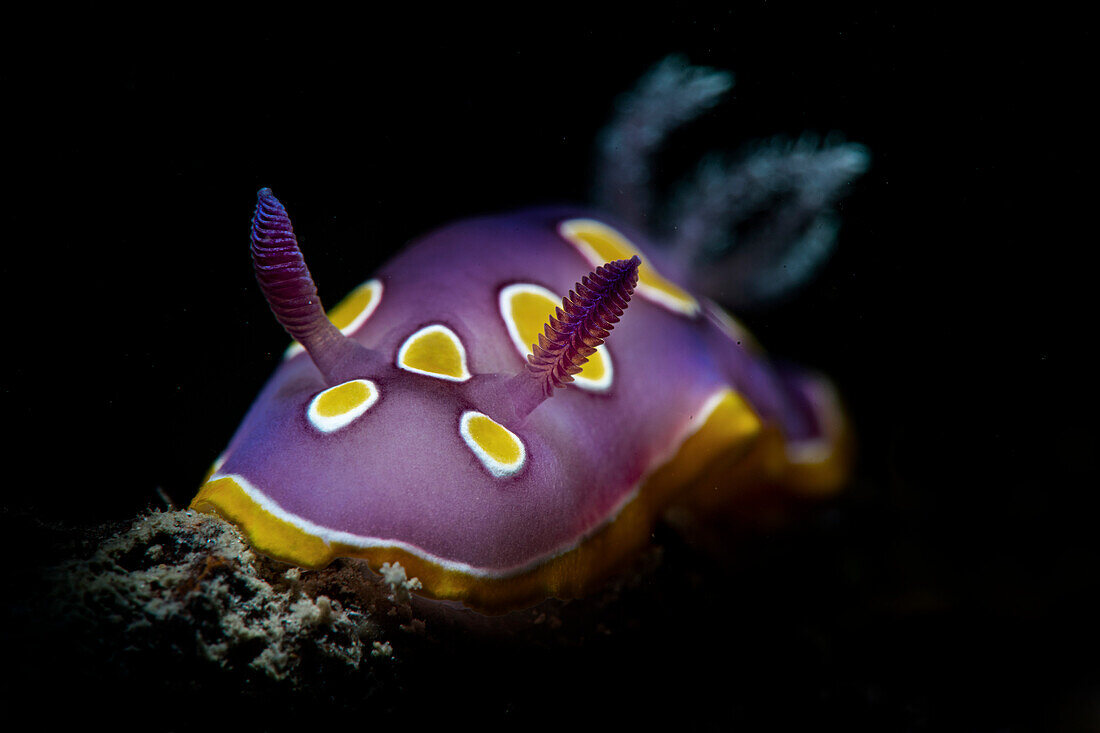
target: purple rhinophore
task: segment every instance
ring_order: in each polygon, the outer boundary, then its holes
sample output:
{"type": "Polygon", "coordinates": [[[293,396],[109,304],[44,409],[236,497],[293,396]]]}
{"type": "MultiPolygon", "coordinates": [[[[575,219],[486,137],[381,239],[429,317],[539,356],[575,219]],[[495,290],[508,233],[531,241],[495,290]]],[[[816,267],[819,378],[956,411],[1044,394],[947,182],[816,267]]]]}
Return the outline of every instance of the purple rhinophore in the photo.
{"type": "Polygon", "coordinates": [[[254,271],[262,291],[275,317],[291,337],[303,345],[331,387],[379,365],[381,358],[343,335],[326,317],[314,283],[299,247],[290,220],[282,204],[267,187],[259,190],[251,230],[251,249],[254,271]]]}
{"type": "Polygon", "coordinates": [[[306,344],[320,331],[332,326],[325,317],[315,286],[298,246],[292,225],[285,209],[269,188],[263,188],[258,192],[257,203],[251,226],[251,250],[256,277],[274,315],[292,337],[306,344]]]}
{"type": "Polygon", "coordinates": [[[556,316],[550,316],[538,343],[532,345],[532,354],[528,355],[528,370],[538,376],[545,395],[550,396],[555,388],[561,388],[574,380],[573,375],[582,371],[582,366],[608,336],[625,311],[638,279],[639,259],[637,255],[628,260],[612,261],[583,277],[562,301],[562,307],[556,310],[556,316]]]}

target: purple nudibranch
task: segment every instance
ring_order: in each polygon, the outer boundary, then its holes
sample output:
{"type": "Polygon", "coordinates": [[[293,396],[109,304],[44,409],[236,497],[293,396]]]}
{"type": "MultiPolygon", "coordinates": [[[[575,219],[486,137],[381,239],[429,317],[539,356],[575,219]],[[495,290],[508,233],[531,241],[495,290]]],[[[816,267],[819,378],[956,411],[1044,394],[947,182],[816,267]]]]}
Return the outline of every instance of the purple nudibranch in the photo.
{"type": "Polygon", "coordinates": [[[664,250],[646,230],[648,155],[672,128],[712,105],[732,81],[721,72],[694,68],[674,56],[657,67],[625,102],[603,148],[601,197],[613,208],[608,215],[577,207],[546,207],[459,221],[419,237],[326,314],[284,207],[268,188],[260,189],[250,235],[256,278],[273,314],[294,340],[190,506],[237,523],[257,551],[306,568],[323,567],[339,556],[364,560],[375,571],[400,565],[422,585],[422,595],[491,613],[587,594],[647,545],[654,525],[671,507],[715,520],[745,505],[745,497],[826,496],[844,486],[850,462],[850,433],[836,394],[825,377],[772,362],[744,327],[715,302],[693,292],[692,285],[736,282],[736,296],[771,298],[799,284],[820,262],[836,230],[829,209],[846,184],[866,167],[867,155],[858,145],[772,145],[752,154],[742,167],[708,167],[680,201],[664,250]],[[715,243],[736,227],[740,245],[731,251],[715,243]],[[703,251],[716,254],[710,263],[686,259],[703,251]]]}

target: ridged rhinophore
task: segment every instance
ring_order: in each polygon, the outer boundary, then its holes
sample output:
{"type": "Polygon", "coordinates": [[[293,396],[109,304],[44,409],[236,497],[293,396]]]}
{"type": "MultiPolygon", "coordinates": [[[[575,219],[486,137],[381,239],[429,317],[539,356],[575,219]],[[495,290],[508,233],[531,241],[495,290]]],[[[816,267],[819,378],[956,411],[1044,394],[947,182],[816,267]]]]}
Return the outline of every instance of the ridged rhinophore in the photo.
{"type": "Polygon", "coordinates": [[[528,370],[539,377],[545,394],[549,396],[555,388],[560,388],[573,381],[573,375],[581,371],[583,365],[608,336],[626,309],[638,280],[639,256],[635,256],[629,260],[612,261],[583,277],[562,301],[562,305],[549,320],[528,358],[528,370]]]}
{"type": "Polygon", "coordinates": [[[251,224],[251,251],[257,280],[276,318],[296,341],[306,343],[327,322],[313,281],[300,250],[290,220],[284,207],[268,187],[258,191],[257,204],[251,224]]]}

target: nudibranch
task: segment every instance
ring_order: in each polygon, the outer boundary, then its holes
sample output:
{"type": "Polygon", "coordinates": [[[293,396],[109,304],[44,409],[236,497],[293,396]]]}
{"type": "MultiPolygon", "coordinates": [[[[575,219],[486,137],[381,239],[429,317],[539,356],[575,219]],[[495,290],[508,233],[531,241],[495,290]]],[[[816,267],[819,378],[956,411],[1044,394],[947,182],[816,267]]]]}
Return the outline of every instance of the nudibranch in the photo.
{"type": "MultiPolygon", "coordinates": [[[[261,189],[253,221],[251,250],[257,279],[273,313],[294,341],[190,506],[234,521],[261,553],[304,567],[321,568],[339,556],[364,559],[373,569],[399,561],[430,598],[457,601],[482,612],[501,612],[541,601],[583,595],[646,546],[655,522],[673,504],[705,505],[752,482],[818,494],[834,492],[846,478],[848,430],[833,390],[824,378],[773,364],[732,316],[685,285],[687,277],[628,215],[603,216],[584,209],[540,208],[461,221],[424,236],[384,266],[326,315],[284,208],[269,189],[261,189]]],[[[798,241],[817,236],[832,185],[859,173],[850,159],[844,172],[823,160],[830,149],[775,154],[772,168],[785,176],[793,201],[795,223],[779,232],[782,247],[798,252],[798,241]],[[794,177],[796,154],[811,161],[794,177]]],[[[712,83],[683,104],[701,110],[723,86],[712,83]]],[[[653,74],[698,75],[698,71],[673,59],[653,74]]],[[[646,83],[682,94],[693,87],[650,77],[646,83]]],[[[618,194],[639,182],[635,167],[613,186],[618,194]]]]}

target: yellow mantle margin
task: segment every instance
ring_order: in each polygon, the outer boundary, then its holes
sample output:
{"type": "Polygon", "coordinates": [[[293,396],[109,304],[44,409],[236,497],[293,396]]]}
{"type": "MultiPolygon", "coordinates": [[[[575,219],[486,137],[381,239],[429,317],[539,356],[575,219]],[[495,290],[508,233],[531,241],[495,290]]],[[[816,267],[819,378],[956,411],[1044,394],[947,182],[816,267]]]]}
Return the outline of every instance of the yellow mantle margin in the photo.
{"type": "Polygon", "coordinates": [[[741,396],[726,387],[710,398],[700,411],[711,408],[701,428],[691,424],[674,455],[651,472],[616,516],[572,548],[532,568],[520,570],[511,575],[478,575],[447,567],[404,548],[389,546],[362,547],[327,541],[266,510],[231,476],[216,477],[204,484],[190,506],[196,511],[218,515],[239,527],[256,550],[271,557],[308,568],[322,568],[338,557],[363,558],[376,573],[384,563],[401,562],[408,576],[420,578],[424,594],[434,598],[459,601],[484,613],[500,613],[527,606],[548,597],[569,598],[583,596],[646,545],[655,521],[673,498],[689,487],[719,458],[723,464],[747,452],[762,430],[760,420],[741,396]]]}

